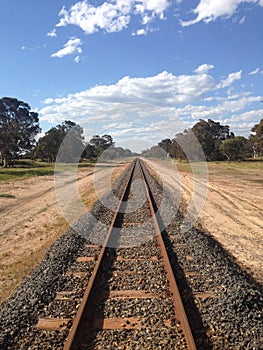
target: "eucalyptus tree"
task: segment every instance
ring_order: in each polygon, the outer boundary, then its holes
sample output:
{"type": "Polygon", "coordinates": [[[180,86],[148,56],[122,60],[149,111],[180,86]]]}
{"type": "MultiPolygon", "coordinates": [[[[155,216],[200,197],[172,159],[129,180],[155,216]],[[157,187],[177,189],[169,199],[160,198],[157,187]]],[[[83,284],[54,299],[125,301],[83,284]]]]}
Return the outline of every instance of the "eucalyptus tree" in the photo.
{"type": "Polygon", "coordinates": [[[18,158],[22,154],[32,149],[35,143],[35,137],[40,131],[38,113],[32,111],[28,104],[15,98],[7,97],[0,98],[0,150],[3,166],[6,167],[11,165],[14,159],[18,158]]]}

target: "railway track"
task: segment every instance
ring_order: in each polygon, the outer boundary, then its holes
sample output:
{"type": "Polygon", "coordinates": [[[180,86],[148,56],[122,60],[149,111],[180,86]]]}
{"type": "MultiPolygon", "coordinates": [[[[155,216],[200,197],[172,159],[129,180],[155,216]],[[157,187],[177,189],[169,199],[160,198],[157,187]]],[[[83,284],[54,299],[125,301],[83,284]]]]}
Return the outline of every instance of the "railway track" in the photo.
{"type": "MultiPolygon", "coordinates": [[[[93,261],[93,270],[86,289],[74,320],[61,319],[57,322],[72,325],[64,346],[64,350],[87,349],[165,349],[169,348],[186,349],[196,349],[195,344],[162,237],[152,201],[151,193],[139,160],[135,160],[130,177],[120,197],[119,203],[110,226],[103,246],[86,245],[86,249],[97,249],[96,261],[89,255],[79,257],[77,261],[81,264],[93,261]]],[[[54,319],[44,318],[39,320],[38,327],[50,328],[57,321],[54,319]]],[[[70,299],[70,292],[64,291],[56,299],[66,302],[70,299]]],[[[85,265],[83,270],[74,273],[85,274],[85,265]]]]}
{"type": "Polygon", "coordinates": [[[159,226],[164,227],[162,219],[156,211],[163,203],[163,189],[143,163],[137,162],[128,166],[118,182],[113,188],[113,192],[94,206],[91,217],[86,216],[71,230],[54,245],[44,260],[28,280],[20,288],[9,303],[3,306],[2,317],[0,311],[0,347],[6,350],[50,350],[81,349],[85,350],[114,349],[198,349],[202,350],[241,349],[260,349],[262,331],[261,314],[263,298],[259,288],[231,260],[226,252],[207,235],[192,228],[183,235],[179,230],[181,219],[172,203],[164,206],[173,219],[163,232],[159,233],[159,226]],[[117,211],[107,210],[107,205],[113,202],[112,193],[120,200],[117,211]],[[186,311],[189,318],[189,324],[186,318],[179,293],[173,276],[172,269],[176,277],[186,311]],[[170,255],[171,266],[168,260],[166,252],[170,255]],[[141,164],[144,174],[142,178],[141,164]]]}

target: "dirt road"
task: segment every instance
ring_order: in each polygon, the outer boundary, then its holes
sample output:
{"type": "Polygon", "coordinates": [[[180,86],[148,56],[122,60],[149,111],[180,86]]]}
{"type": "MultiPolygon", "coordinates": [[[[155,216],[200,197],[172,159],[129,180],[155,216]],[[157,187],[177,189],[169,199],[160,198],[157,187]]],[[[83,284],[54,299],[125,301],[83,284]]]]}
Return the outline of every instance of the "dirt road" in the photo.
{"type": "Polygon", "coordinates": [[[170,189],[176,191],[181,186],[183,198],[189,206],[193,199],[193,191],[200,198],[205,197],[204,205],[199,214],[196,225],[200,226],[212,235],[224,248],[228,250],[241,266],[245,268],[251,275],[260,282],[263,282],[263,261],[262,257],[263,247],[263,171],[256,169],[242,169],[242,167],[236,168],[225,163],[219,164],[212,163],[208,165],[209,174],[208,172],[207,193],[206,193],[204,184],[199,183],[203,181],[201,175],[195,182],[192,172],[186,171],[178,171],[179,179],[175,179],[176,165],[168,161],[150,161],[157,172],[170,189]]]}

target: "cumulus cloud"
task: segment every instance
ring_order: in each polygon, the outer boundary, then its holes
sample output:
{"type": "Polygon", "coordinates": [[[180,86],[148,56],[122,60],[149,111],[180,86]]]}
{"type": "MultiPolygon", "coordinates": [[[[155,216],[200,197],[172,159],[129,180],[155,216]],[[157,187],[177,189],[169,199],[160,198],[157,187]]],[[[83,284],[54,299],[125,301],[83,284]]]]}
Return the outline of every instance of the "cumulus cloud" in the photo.
{"type": "Polygon", "coordinates": [[[191,11],[198,16],[193,20],[185,21],[181,21],[181,26],[188,26],[193,25],[199,22],[203,21],[206,23],[213,21],[220,17],[231,17],[235,13],[241,3],[253,3],[258,5],[263,6],[263,0],[205,0],[200,0],[200,1],[196,8],[191,11]]]}
{"type": "Polygon", "coordinates": [[[240,71],[232,73],[229,74],[226,79],[223,79],[220,84],[219,83],[220,88],[224,88],[231,85],[234,81],[242,79],[241,78],[242,74],[242,70],[240,70],[240,71]]]}
{"type": "MultiPolygon", "coordinates": [[[[48,98],[45,102],[48,106],[44,107],[40,112],[42,119],[49,120],[58,120],[68,118],[87,118],[91,121],[102,120],[108,121],[108,115],[115,115],[116,121],[121,115],[119,104],[131,103],[136,104],[149,104],[158,105],[162,107],[178,109],[177,105],[187,105],[202,100],[203,102],[209,98],[208,94],[220,92],[220,90],[228,86],[241,77],[241,71],[229,74],[226,79],[218,82],[210,75],[200,72],[212,68],[212,65],[204,65],[199,67],[200,74],[184,75],[177,75],[164,71],[154,76],[142,78],[134,78],[127,76],[124,77],[114,84],[106,85],[99,85],[75,94],[71,94],[63,98],[53,99],[48,98]],[[117,112],[115,107],[116,103],[118,105],[117,112]]],[[[178,110],[183,116],[186,112],[192,116],[195,116],[194,111],[198,116],[209,117],[216,111],[205,108],[193,106],[194,110],[188,109],[178,110]]],[[[235,109],[235,102],[231,101],[236,98],[234,97],[230,100],[227,95],[225,103],[222,97],[213,98],[210,102],[216,101],[220,101],[220,109],[218,106],[218,114],[223,110],[226,105],[226,110],[235,109]]],[[[148,116],[148,111],[145,116],[142,111],[138,110],[135,112],[143,118],[148,116]]]]}
{"type": "Polygon", "coordinates": [[[69,25],[69,24],[78,26],[87,34],[92,34],[100,30],[103,30],[110,33],[121,31],[127,27],[130,22],[132,15],[140,15],[142,24],[147,24],[155,19],[155,18],[164,19],[164,13],[170,5],[170,0],[117,0],[107,1],[96,7],[88,3],[88,0],[83,0],[74,4],[68,9],[64,6],[59,13],[60,19],[56,26],[59,27],[63,27],[69,25]]]}
{"type": "Polygon", "coordinates": [[[196,73],[199,74],[207,73],[210,70],[214,68],[214,65],[204,64],[201,65],[193,71],[196,73]]]}
{"type": "Polygon", "coordinates": [[[144,78],[132,78],[128,76],[124,77],[115,84],[113,85],[105,85],[93,87],[84,93],[87,98],[97,99],[105,101],[130,102],[141,102],[146,101],[149,103],[156,103],[162,105],[171,105],[179,103],[185,103],[200,98],[203,94],[216,88],[216,83],[212,77],[206,74],[194,75],[184,75],[176,76],[171,73],[164,71],[155,76],[144,78]]]}
{"type": "Polygon", "coordinates": [[[155,17],[159,17],[160,19],[164,19],[164,13],[166,9],[170,6],[170,1],[166,0],[141,0],[137,1],[134,1],[135,13],[138,13],[142,15],[144,23],[145,21],[145,15],[147,19],[146,22],[147,23],[152,20],[151,19],[155,17]]]}
{"type": "Polygon", "coordinates": [[[240,135],[241,130],[243,135],[247,136],[251,128],[260,118],[263,112],[261,100],[263,96],[253,96],[249,93],[236,91],[230,95],[225,88],[241,77],[241,71],[228,74],[224,80],[217,81],[213,76],[200,72],[209,66],[205,64],[197,68],[204,66],[198,74],[186,75],[177,75],[164,71],[154,76],[141,78],[124,77],[114,84],[95,86],[89,89],[60,98],[48,98],[45,102],[45,107],[38,111],[41,122],[46,121],[55,124],[67,119],[77,122],[85,128],[93,130],[89,136],[93,134],[109,133],[119,141],[121,137],[131,140],[134,137],[138,139],[149,139],[153,145],[166,137],[172,137],[179,129],[179,124],[184,126],[183,130],[194,125],[200,119],[212,119],[230,125],[232,131],[240,135]],[[248,129],[244,127],[252,124],[248,129]],[[146,129],[149,124],[151,129],[146,129]]]}
{"type": "Polygon", "coordinates": [[[81,40],[78,38],[72,38],[68,40],[66,44],[64,44],[63,49],[60,50],[55,53],[52,54],[51,57],[56,57],[61,58],[65,56],[77,53],[79,54],[82,52],[82,48],[80,47],[82,44],[81,40]]]}

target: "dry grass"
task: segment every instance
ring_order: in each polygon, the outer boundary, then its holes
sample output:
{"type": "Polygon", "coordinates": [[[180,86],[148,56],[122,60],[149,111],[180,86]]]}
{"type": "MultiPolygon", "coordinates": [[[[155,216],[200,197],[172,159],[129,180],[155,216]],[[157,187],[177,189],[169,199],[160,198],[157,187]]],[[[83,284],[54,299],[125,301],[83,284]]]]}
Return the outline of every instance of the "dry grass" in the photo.
{"type": "MultiPolygon", "coordinates": [[[[13,179],[5,184],[7,192],[15,193],[17,198],[5,204],[2,214],[5,218],[5,228],[2,224],[3,234],[0,236],[2,249],[0,255],[0,273],[1,277],[0,286],[0,303],[13,293],[15,289],[23,280],[43,259],[52,244],[64,234],[68,230],[69,225],[63,216],[56,200],[55,192],[50,177],[36,179],[23,179],[15,181],[15,189],[13,179]],[[32,199],[27,199],[33,193],[32,199]]],[[[86,212],[90,211],[97,198],[92,181],[91,166],[80,168],[80,178],[78,182],[79,192],[84,204],[86,212]]],[[[114,171],[112,175],[112,180],[116,180],[127,165],[127,164],[120,164],[114,171]]],[[[82,212],[75,218],[76,220],[84,213],[82,212]]]]}
{"type": "MultiPolygon", "coordinates": [[[[19,260],[16,260],[10,264],[0,263],[0,270],[2,278],[1,282],[0,297],[0,303],[9,296],[10,296],[15,289],[32,270],[42,261],[44,257],[51,245],[57,241],[69,227],[67,222],[62,217],[51,227],[48,225],[39,230],[38,234],[41,237],[45,231],[52,230],[53,234],[46,240],[43,239],[42,244],[38,249],[34,250],[33,247],[28,249],[28,253],[21,256],[19,260]]],[[[19,246],[15,245],[8,251],[3,253],[0,258],[0,261],[4,261],[6,257],[7,258],[12,256],[12,249],[19,249],[19,246]]]]}

